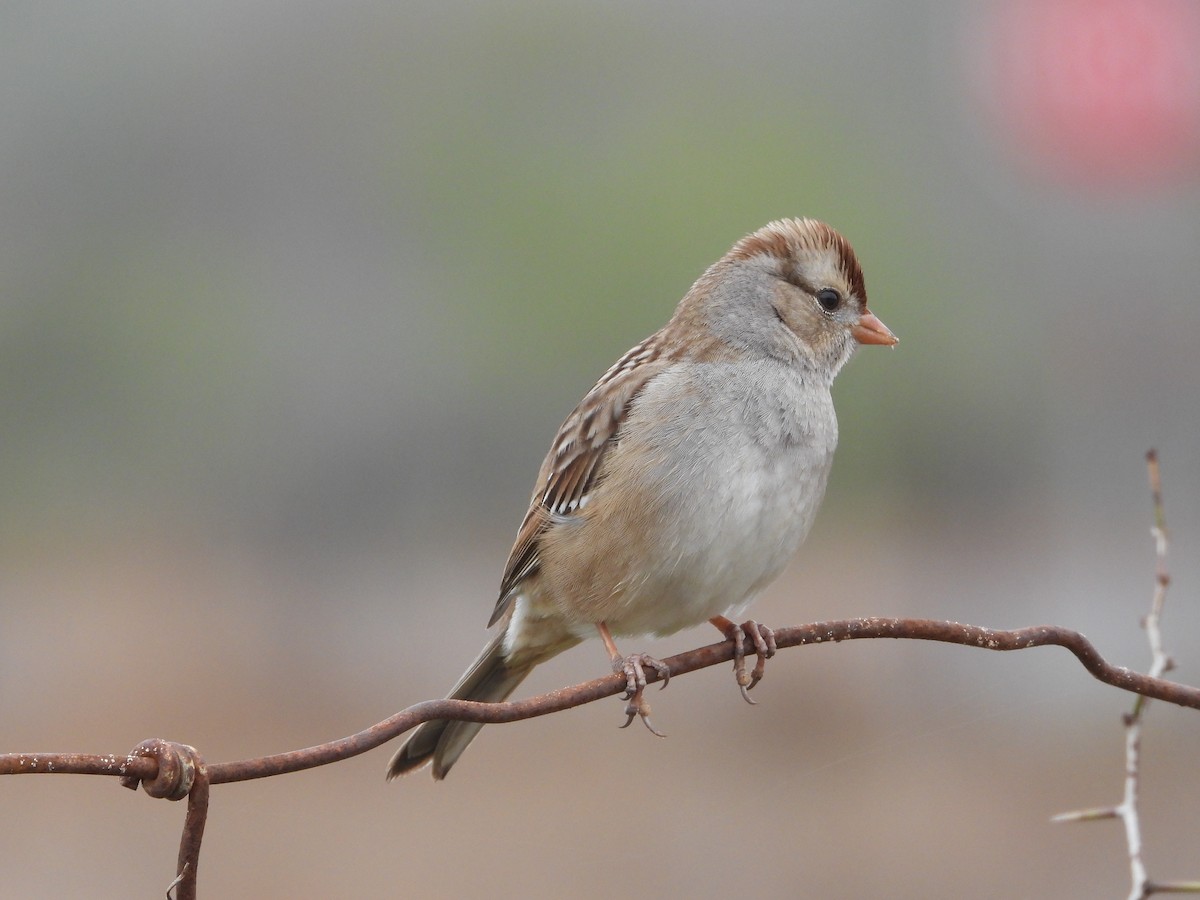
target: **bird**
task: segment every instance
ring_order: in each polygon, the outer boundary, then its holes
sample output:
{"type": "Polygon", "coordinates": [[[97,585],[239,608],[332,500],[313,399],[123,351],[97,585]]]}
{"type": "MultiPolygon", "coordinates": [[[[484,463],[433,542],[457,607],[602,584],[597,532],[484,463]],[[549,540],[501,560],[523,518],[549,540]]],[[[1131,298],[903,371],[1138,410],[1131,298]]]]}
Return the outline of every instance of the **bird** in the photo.
{"type": "MultiPolygon", "coordinates": [[[[450,693],[450,698],[498,703],[508,697],[535,666],[590,637],[601,637],[615,672],[626,676],[627,725],[638,715],[655,734],[643,695],[650,669],[666,684],[670,669],[648,654],[621,655],[614,636],[663,636],[709,621],[735,644],[735,678],[746,700],[776,648],[773,631],[751,620],[737,625],[733,619],[781,572],[808,534],[823,496],[838,437],[831,383],[860,345],[893,346],[898,339],[868,308],[863,273],[850,242],[832,227],[812,218],[775,220],[740,239],[691,286],[665,326],[628,351],[601,377],[561,425],[546,455],[503,574],[489,625],[500,628],[450,693]],[[746,644],[757,655],[754,671],[745,672],[746,644]]],[[[390,760],[388,780],[432,763],[433,778],[444,779],[483,724],[435,719],[419,726],[390,760]]]]}

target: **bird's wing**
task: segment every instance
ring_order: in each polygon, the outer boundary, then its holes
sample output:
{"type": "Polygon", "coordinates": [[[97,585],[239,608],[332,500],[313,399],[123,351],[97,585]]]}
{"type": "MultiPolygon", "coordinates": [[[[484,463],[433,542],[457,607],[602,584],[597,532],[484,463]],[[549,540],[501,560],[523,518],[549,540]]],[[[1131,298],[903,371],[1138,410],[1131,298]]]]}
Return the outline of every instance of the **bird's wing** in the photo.
{"type": "Polygon", "coordinates": [[[510,608],[521,583],[538,570],[541,537],[556,520],[574,515],[587,504],[590,492],[596,487],[602,461],[607,450],[619,440],[621,426],[631,406],[645,386],[668,365],[658,333],[627,352],[593,387],[561,426],[542,465],[531,501],[504,570],[499,597],[488,626],[500,620],[510,608]]]}

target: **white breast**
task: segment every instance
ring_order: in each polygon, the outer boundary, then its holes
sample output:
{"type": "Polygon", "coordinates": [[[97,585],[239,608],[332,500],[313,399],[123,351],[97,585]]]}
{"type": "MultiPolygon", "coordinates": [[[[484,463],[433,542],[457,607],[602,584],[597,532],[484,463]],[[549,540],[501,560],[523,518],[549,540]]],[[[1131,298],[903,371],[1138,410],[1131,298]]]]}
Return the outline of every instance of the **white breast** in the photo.
{"type": "Polygon", "coordinates": [[[837,438],[837,424],[827,383],[810,383],[797,370],[772,361],[758,365],[696,364],[690,372],[676,371],[653,383],[640,400],[638,415],[669,421],[670,427],[637,430],[655,435],[656,446],[649,448],[663,462],[647,489],[657,491],[662,506],[660,554],[628,588],[620,613],[607,622],[615,633],[666,634],[745,607],[784,568],[810,530],[823,494],[837,438]]]}

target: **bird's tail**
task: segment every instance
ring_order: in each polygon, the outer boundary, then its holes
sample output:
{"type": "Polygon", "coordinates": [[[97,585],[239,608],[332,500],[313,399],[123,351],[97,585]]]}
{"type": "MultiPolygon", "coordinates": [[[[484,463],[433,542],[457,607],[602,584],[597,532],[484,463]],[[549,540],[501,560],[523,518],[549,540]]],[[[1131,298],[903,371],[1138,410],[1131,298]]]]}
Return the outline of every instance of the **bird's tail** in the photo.
{"type": "MultiPolygon", "coordinates": [[[[419,768],[432,760],[434,778],[440,780],[445,776],[482,727],[482,723],[445,720],[433,720],[420,725],[394,755],[389,763],[387,774],[389,780],[419,768]]],[[[503,643],[505,631],[501,629],[451,691],[449,698],[486,702],[497,702],[505,700],[532,670],[534,664],[512,665],[505,661],[503,643]]]]}

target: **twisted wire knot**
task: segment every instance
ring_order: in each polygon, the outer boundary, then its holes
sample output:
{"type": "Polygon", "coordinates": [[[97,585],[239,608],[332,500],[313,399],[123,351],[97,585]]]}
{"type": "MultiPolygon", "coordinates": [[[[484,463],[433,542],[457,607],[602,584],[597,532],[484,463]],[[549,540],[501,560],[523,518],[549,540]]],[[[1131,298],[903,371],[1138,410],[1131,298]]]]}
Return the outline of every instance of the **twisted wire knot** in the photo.
{"type": "Polygon", "coordinates": [[[195,748],[187,745],[155,738],[143,741],[130,752],[129,756],[151,758],[157,762],[158,770],[153,779],[143,779],[133,774],[120,778],[121,785],[135,791],[140,783],[151,797],[176,801],[187,797],[194,783],[200,758],[195,748]]]}

